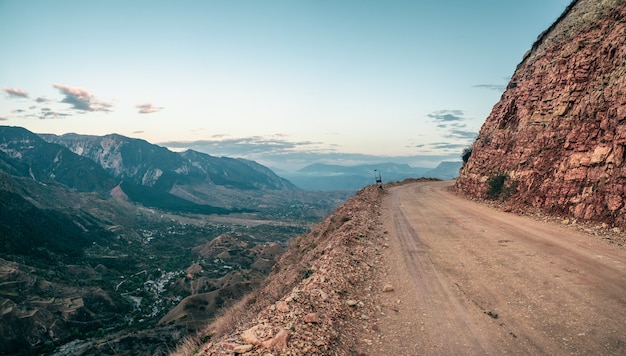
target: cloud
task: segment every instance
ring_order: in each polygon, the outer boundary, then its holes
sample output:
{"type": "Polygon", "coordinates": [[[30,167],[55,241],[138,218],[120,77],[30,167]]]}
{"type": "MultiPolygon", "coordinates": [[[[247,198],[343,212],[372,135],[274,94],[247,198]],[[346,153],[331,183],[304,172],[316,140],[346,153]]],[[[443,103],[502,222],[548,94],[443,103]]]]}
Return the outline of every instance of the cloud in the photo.
{"type": "Polygon", "coordinates": [[[212,152],[211,154],[235,156],[246,156],[262,154],[274,154],[294,150],[306,150],[310,149],[314,146],[321,145],[321,142],[304,141],[294,142],[279,138],[259,136],[250,136],[252,137],[239,138],[198,140],[194,141],[173,141],[159,143],[163,146],[175,148],[188,148],[204,152],[212,152]]]}
{"type": "Polygon", "coordinates": [[[457,151],[466,147],[477,137],[477,131],[473,131],[469,129],[466,123],[469,119],[464,116],[464,112],[461,110],[439,110],[426,115],[435,120],[436,126],[440,133],[440,137],[446,140],[446,142],[437,142],[428,144],[425,149],[434,151],[447,152],[457,151]]]}
{"type": "Polygon", "coordinates": [[[53,87],[57,89],[65,96],[61,101],[62,102],[72,105],[74,109],[84,111],[102,111],[107,112],[111,111],[110,109],[113,105],[107,102],[99,100],[90,92],[87,89],[60,84],[53,84],[53,87]]]}
{"type": "Polygon", "coordinates": [[[506,88],[506,85],[494,84],[478,84],[480,85],[475,85],[472,87],[478,88],[482,88],[490,90],[492,90],[500,92],[504,92],[506,88]]]}
{"type": "Polygon", "coordinates": [[[456,129],[451,129],[448,134],[444,137],[446,138],[457,139],[469,139],[473,140],[477,137],[477,132],[473,131],[469,131],[456,129]]]}
{"type": "Polygon", "coordinates": [[[159,111],[163,109],[162,107],[155,107],[153,104],[149,103],[146,103],[142,104],[136,105],[136,108],[140,108],[139,113],[145,114],[158,112],[159,111]]]}
{"type": "Polygon", "coordinates": [[[454,143],[442,142],[436,142],[438,143],[434,143],[429,146],[433,149],[440,150],[460,150],[468,146],[467,145],[467,144],[454,143]]]}
{"type": "Polygon", "coordinates": [[[8,97],[19,98],[28,98],[29,96],[27,92],[23,90],[15,88],[6,88],[6,87],[2,89],[5,92],[10,96],[8,97]]]}
{"type": "Polygon", "coordinates": [[[5,121],[9,119],[11,117],[5,116],[0,116],[0,121],[5,121]]]}
{"type": "Polygon", "coordinates": [[[461,121],[465,120],[463,111],[459,110],[441,110],[430,113],[427,116],[435,120],[435,122],[448,122],[461,121]]]}
{"type": "Polygon", "coordinates": [[[51,102],[51,99],[49,99],[45,97],[39,97],[34,100],[38,103],[44,103],[51,102]]]}
{"type": "Polygon", "coordinates": [[[405,156],[384,156],[339,152],[335,145],[312,141],[289,141],[287,135],[277,134],[270,136],[254,136],[241,138],[211,139],[192,141],[178,141],[162,142],[158,144],[177,151],[191,149],[215,156],[240,157],[256,161],[269,167],[293,172],[312,163],[320,163],[344,165],[373,164],[384,162],[406,163],[415,166],[433,167],[443,160],[458,160],[460,153],[456,151],[451,153],[447,152],[423,155],[405,156]]]}
{"type": "Polygon", "coordinates": [[[39,119],[43,120],[52,119],[60,119],[68,116],[72,115],[68,113],[56,112],[48,108],[42,108],[40,114],[39,119]]]}

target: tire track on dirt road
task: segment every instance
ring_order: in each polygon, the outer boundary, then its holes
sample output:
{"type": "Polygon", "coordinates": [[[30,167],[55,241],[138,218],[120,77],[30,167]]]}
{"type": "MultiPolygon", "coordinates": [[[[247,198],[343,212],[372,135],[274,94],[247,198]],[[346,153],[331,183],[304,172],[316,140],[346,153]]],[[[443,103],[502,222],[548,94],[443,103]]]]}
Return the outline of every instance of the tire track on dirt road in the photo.
{"type": "Polygon", "coordinates": [[[380,331],[377,340],[368,351],[372,354],[423,355],[466,355],[537,354],[570,355],[599,354],[611,355],[626,354],[626,250],[570,228],[504,212],[458,197],[449,190],[453,182],[420,182],[390,188],[386,197],[382,217],[389,242],[384,254],[386,265],[378,283],[393,283],[395,292],[379,294],[383,311],[378,321],[380,331]]]}

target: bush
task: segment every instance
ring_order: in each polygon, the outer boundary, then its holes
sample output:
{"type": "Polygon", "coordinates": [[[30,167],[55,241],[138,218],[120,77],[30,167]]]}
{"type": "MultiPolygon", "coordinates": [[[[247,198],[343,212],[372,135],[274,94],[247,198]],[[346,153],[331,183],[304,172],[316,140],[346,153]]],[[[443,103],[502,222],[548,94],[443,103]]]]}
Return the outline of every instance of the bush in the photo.
{"type": "Polygon", "coordinates": [[[517,192],[517,187],[518,181],[510,178],[508,175],[509,174],[497,172],[487,179],[487,196],[491,199],[499,199],[504,201],[508,199],[517,192]]]}
{"type": "Polygon", "coordinates": [[[487,183],[488,187],[487,192],[487,196],[491,199],[497,199],[502,193],[504,189],[505,183],[508,177],[506,174],[498,173],[487,179],[487,183]]]}
{"type": "Polygon", "coordinates": [[[462,152],[462,157],[463,163],[467,163],[472,153],[473,149],[473,147],[471,146],[467,146],[469,147],[464,148],[462,152]]]}
{"type": "Polygon", "coordinates": [[[487,179],[487,196],[491,199],[498,199],[505,200],[509,199],[512,195],[516,193],[517,189],[518,181],[510,179],[508,175],[504,173],[496,173],[487,179]]]}

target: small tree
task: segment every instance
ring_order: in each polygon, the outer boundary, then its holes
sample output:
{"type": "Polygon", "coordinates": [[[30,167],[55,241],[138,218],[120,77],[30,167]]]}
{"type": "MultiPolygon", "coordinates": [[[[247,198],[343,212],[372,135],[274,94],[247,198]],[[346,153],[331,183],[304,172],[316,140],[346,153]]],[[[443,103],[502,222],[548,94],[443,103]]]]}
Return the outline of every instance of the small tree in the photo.
{"type": "Polygon", "coordinates": [[[473,146],[471,145],[466,147],[465,147],[462,152],[462,157],[463,163],[467,163],[471,155],[473,150],[473,146]]]}
{"type": "Polygon", "coordinates": [[[502,201],[509,199],[512,195],[516,193],[518,184],[517,180],[510,179],[508,175],[505,173],[498,172],[493,175],[487,179],[487,196],[491,199],[496,199],[500,198],[502,201]]]}
{"type": "Polygon", "coordinates": [[[498,173],[487,179],[487,186],[488,184],[487,194],[490,199],[496,199],[502,194],[504,187],[505,182],[508,178],[506,174],[498,173]]]}

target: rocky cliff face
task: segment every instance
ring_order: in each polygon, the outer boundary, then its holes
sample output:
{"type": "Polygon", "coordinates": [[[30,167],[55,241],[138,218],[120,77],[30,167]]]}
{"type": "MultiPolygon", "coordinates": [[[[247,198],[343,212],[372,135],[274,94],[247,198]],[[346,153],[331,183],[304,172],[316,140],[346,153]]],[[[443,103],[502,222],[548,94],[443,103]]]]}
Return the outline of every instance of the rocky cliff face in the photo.
{"type": "Polygon", "coordinates": [[[495,106],[480,131],[469,159],[462,169],[456,188],[471,196],[507,199],[511,205],[530,206],[584,220],[604,222],[618,226],[626,226],[624,198],[626,191],[626,0],[578,0],[572,2],[559,19],[541,35],[519,65],[501,99],[495,106]]]}

